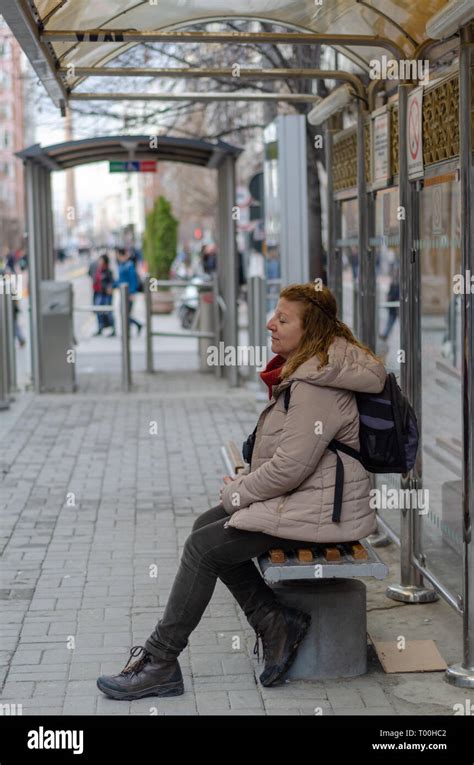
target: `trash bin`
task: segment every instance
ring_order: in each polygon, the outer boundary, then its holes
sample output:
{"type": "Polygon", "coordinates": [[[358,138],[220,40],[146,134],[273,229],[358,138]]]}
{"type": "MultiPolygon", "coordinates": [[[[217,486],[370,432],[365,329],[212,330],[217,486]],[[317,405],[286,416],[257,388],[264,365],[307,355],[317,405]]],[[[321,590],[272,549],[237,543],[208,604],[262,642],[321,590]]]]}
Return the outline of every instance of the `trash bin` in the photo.
{"type": "MultiPolygon", "coordinates": [[[[198,326],[198,331],[214,332],[214,314],[213,295],[212,290],[199,290],[199,300],[200,312],[198,326]]],[[[208,364],[208,348],[216,344],[215,338],[199,338],[199,363],[200,371],[205,372],[215,372],[215,367],[208,364]]]]}
{"type": "Polygon", "coordinates": [[[44,280],[40,285],[41,326],[42,342],[41,346],[42,392],[72,392],[76,391],[75,374],[75,363],[73,325],[73,294],[71,282],[59,282],[51,280],[44,280]]]}

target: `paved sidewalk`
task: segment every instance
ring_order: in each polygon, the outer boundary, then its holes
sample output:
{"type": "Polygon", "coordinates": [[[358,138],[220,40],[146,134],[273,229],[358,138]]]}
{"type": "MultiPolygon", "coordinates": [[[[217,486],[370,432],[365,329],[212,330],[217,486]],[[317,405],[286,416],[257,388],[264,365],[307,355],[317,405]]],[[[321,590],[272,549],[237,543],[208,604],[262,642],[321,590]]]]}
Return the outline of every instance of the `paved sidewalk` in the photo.
{"type": "MultiPolygon", "coordinates": [[[[216,504],[224,470],[219,447],[231,437],[239,444],[253,427],[260,406],[249,391],[232,389],[212,375],[194,371],[164,372],[151,376],[135,372],[133,393],[121,394],[115,373],[110,369],[95,375],[84,371],[79,374],[80,391],[74,395],[47,395],[19,394],[10,411],[0,414],[1,601],[0,652],[1,704],[22,704],[22,714],[109,714],[264,715],[268,714],[453,715],[453,705],[474,698],[474,694],[448,686],[441,673],[386,675],[371,650],[369,672],[360,679],[291,684],[271,689],[261,688],[257,679],[262,669],[252,655],[255,636],[238,605],[220,581],[201,622],[180,658],[185,682],[183,697],[121,702],[108,699],[95,687],[98,674],[119,672],[126,664],[131,646],[143,644],[164,609],[185,540],[197,515],[216,504]],[[157,576],[149,575],[156,564],[157,576]]],[[[461,621],[443,601],[423,606],[404,606],[383,596],[388,582],[398,580],[397,548],[393,545],[378,552],[391,565],[391,580],[368,582],[368,617],[370,633],[383,640],[434,638],[447,663],[461,660],[462,645],[461,621]]]]}

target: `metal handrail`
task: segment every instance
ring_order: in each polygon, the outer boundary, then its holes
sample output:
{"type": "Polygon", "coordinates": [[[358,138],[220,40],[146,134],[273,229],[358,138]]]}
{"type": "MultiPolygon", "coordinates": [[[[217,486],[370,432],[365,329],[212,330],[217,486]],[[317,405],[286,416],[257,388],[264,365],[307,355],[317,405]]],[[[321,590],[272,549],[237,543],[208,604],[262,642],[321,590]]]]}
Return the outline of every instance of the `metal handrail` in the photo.
{"type": "Polygon", "coordinates": [[[90,313],[91,312],[99,313],[100,312],[113,313],[113,305],[105,306],[96,306],[92,305],[90,306],[74,306],[73,311],[90,313]]]}
{"type": "MultiPolygon", "coordinates": [[[[124,392],[130,392],[132,385],[131,358],[130,353],[129,303],[129,289],[128,284],[119,284],[120,298],[120,315],[121,337],[122,377],[122,388],[124,392]]],[[[79,306],[73,305],[73,312],[100,313],[113,313],[113,304],[106,306],[84,305],[79,306]]]]}
{"type": "MultiPolygon", "coordinates": [[[[196,338],[201,339],[205,338],[212,339],[217,343],[222,331],[224,316],[227,309],[224,301],[218,292],[217,275],[210,281],[197,285],[192,279],[182,280],[173,280],[155,279],[147,273],[144,278],[144,286],[146,317],[146,364],[147,372],[154,373],[152,337],[196,338]],[[153,330],[152,325],[150,281],[152,277],[155,286],[177,286],[181,287],[191,285],[195,287],[200,291],[212,292],[214,309],[214,332],[195,330],[153,330]],[[219,316],[219,308],[221,309],[223,317],[221,322],[219,316]]],[[[220,377],[221,373],[220,367],[216,364],[216,376],[220,377]]],[[[197,323],[198,317],[197,315],[193,324],[197,323]]]]}
{"type": "Polygon", "coordinates": [[[193,286],[199,289],[212,289],[212,280],[210,280],[201,284],[195,283],[192,278],[180,280],[168,280],[156,279],[148,274],[145,274],[144,278],[153,279],[154,283],[158,286],[180,287],[193,286]]]}

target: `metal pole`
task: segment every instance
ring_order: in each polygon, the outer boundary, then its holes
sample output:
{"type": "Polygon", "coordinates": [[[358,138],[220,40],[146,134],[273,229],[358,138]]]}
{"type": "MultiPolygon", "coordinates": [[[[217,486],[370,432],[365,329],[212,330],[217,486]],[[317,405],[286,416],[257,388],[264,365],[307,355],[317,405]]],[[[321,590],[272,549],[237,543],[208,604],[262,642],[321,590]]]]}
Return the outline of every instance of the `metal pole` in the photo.
{"type": "MultiPolygon", "coordinates": [[[[256,321],[257,311],[256,300],[257,302],[256,279],[259,277],[251,276],[248,280],[248,334],[250,347],[256,347],[257,341],[256,321]]],[[[256,383],[258,379],[256,367],[253,367],[250,375],[250,380],[252,383],[256,383]]]]}
{"type": "Polygon", "coordinates": [[[333,174],[332,170],[333,162],[333,134],[327,121],[324,127],[325,152],[327,181],[326,191],[327,197],[327,280],[328,286],[334,293],[335,287],[335,214],[333,192],[333,174]]]}
{"type": "Polygon", "coordinates": [[[9,408],[10,404],[8,370],[8,360],[7,315],[6,296],[3,289],[0,292],[0,410],[9,408]]]}
{"type": "Polygon", "coordinates": [[[342,317],[343,301],[342,276],[342,249],[340,245],[336,245],[336,242],[341,239],[342,233],[342,210],[340,201],[336,200],[334,203],[334,234],[335,238],[334,259],[334,292],[338,308],[339,316],[342,317]]]}
{"type": "MultiPolygon", "coordinates": [[[[406,215],[399,220],[400,240],[400,319],[401,347],[410,351],[406,356],[406,363],[402,363],[400,377],[401,388],[410,400],[412,400],[413,354],[412,315],[413,290],[410,284],[412,251],[413,223],[412,217],[415,201],[413,191],[408,175],[407,107],[410,85],[400,84],[398,89],[399,99],[399,204],[404,210],[406,215]]],[[[414,515],[417,510],[410,507],[400,511],[400,559],[401,583],[387,587],[386,594],[393,600],[412,603],[431,602],[439,598],[434,590],[424,588],[422,575],[413,564],[414,548],[414,515]]],[[[411,475],[406,476],[402,473],[400,481],[402,490],[414,488],[411,475]]]]}
{"type": "Polygon", "coordinates": [[[368,230],[367,203],[365,166],[365,140],[364,129],[365,113],[363,104],[359,101],[357,113],[357,184],[358,206],[358,257],[359,261],[358,276],[358,285],[354,284],[354,307],[357,303],[357,322],[354,326],[356,332],[363,342],[367,342],[367,308],[366,304],[367,272],[368,230]]]}
{"type": "MultiPolygon", "coordinates": [[[[232,157],[226,156],[218,167],[219,207],[219,250],[218,263],[220,262],[221,271],[220,276],[224,293],[224,301],[227,308],[224,326],[224,346],[234,348],[237,353],[238,337],[237,304],[238,260],[236,256],[235,225],[234,215],[235,195],[235,162],[232,157]]],[[[226,366],[228,380],[231,386],[237,387],[239,383],[238,369],[237,365],[226,366]]]]}
{"type": "Polygon", "coordinates": [[[120,304],[122,352],[122,388],[125,392],[129,392],[131,387],[130,339],[129,314],[129,293],[128,284],[120,284],[120,304]]]}
{"type": "MultiPolygon", "coordinates": [[[[169,31],[163,32],[114,29],[89,29],[85,30],[69,29],[67,30],[42,30],[39,35],[41,42],[67,41],[91,43],[160,42],[184,43],[188,42],[213,43],[234,43],[310,44],[346,45],[384,48],[392,52],[396,59],[400,59],[405,55],[404,50],[393,41],[388,38],[376,35],[326,34],[296,31],[290,31],[282,33],[268,32],[207,32],[169,31]]],[[[200,19],[195,19],[193,23],[198,23],[200,19]]]]}
{"type": "Polygon", "coordinates": [[[36,393],[41,393],[42,375],[42,368],[41,364],[42,354],[42,341],[40,295],[41,269],[40,254],[40,237],[38,220],[39,216],[37,186],[37,176],[38,168],[33,162],[27,161],[25,169],[27,208],[27,228],[28,236],[27,240],[30,316],[31,362],[33,386],[36,393]]]}
{"type": "MultiPolygon", "coordinates": [[[[267,322],[266,318],[267,314],[267,296],[268,292],[267,285],[267,281],[264,274],[259,280],[258,284],[257,301],[259,312],[259,322],[257,326],[257,333],[256,340],[258,347],[266,352],[267,348],[267,333],[266,326],[267,322]]],[[[258,378],[258,371],[257,373],[257,380],[258,378]]]]}
{"type": "Polygon", "coordinates": [[[152,326],[151,299],[150,286],[150,276],[146,274],[144,281],[145,311],[146,350],[146,369],[147,373],[154,373],[153,362],[153,349],[152,326]]]}
{"type": "Polygon", "coordinates": [[[15,345],[15,321],[13,307],[13,299],[11,293],[7,293],[4,297],[6,298],[7,337],[8,359],[9,387],[10,392],[18,392],[17,381],[16,352],[15,345]]]}
{"type": "MultiPolygon", "coordinates": [[[[251,309],[249,315],[249,336],[250,344],[256,354],[258,347],[265,355],[267,351],[266,332],[266,315],[267,293],[267,285],[265,277],[254,275],[248,279],[249,289],[249,300],[251,309]]],[[[251,375],[252,382],[258,383],[259,379],[259,372],[255,363],[251,375]]]]}
{"type": "Polygon", "coordinates": [[[48,248],[49,231],[48,216],[47,189],[47,179],[48,171],[42,167],[38,167],[38,182],[39,190],[38,197],[40,229],[41,268],[42,280],[53,279],[53,271],[50,260],[48,248]]]}
{"type": "MultiPolygon", "coordinates": [[[[220,338],[220,318],[218,297],[219,293],[218,288],[218,278],[217,271],[214,271],[212,282],[213,317],[215,340],[216,347],[219,348],[220,338]]],[[[222,376],[222,369],[220,364],[216,364],[215,370],[216,377],[220,379],[222,376]]]]}
{"type": "Polygon", "coordinates": [[[48,279],[54,280],[55,263],[54,242],[54,225],[52,205],[51,171],[46,170],[44,183],[45,191],[45,221],[44,223],[46,231],[46,251],[45,260],[48,265],[48,279]]]}
{"type": "Polygon", "coordinates": [[[366,323],[365,338],[366,344],[375,352],[377,334],[376,329],[376,286],[375,263],[375,231],[376,227],[375,202],[376,196],[374,192],[369,192],[366,197],[367,209],[367,230],[368,234],[367,249],[367,257],[365,277],[365,301],[366,305],[365,312],[366,323]]]}
{"type": "MultiPolygon", "coordinates": [[[[235,79],[236,73],[232,67],[209,68],[205,67],[107,67],[98,66],[90,67],[74,66],[74,77],[82,80],[89,77],[113,76],[126,77],[181,78],[204,78],[231,77],[235,79]]],[[[348,83],[354,86],[360,96],[365,97],[364,86],[359,77],[349,72],[316,68],[254,68],[242,68],[238,69],[238,77],[251,80],[300,78],[317,79],[331,79],[348,83]]],[[[70,73],[69,66],[62,66],[57,70],[67,78],[70,73]]]]}
{"type": "MultiPolygon", "coordinates": [[[[472,521],[474,517],[474,493],[473,489],[474,465],[474,301],[468,289],[462,296],[463,365],[462,374],[463,430],[463,663],[449,666],[445,675],[447,682],[458,687],[474,688],[474,556],[472,548],[472,521]]],[[[460,56],[459,113],[461,187],[461,250],[462,260],[461,271],[467,280],[467,275],[474,272],[474,168],[473,157],[471,96],[473,83],[472,63],[474,56],[474,23],[461,29],[460,56]]]]}
{"type": "Polygon", "coordinates": [[[239,91],[219,92],[221,91],[204,93],[199,91],[183,92],[170,91],[165,93],[146,92],[115,92],[111,93],[105,92],[91,92],[71,93],[68,101],[88,101],[92,100],[109,101],[189,101],[196,103],[234,101],[257,102],[267,101],[276,102],[311,103],[317,101],[317,97],[313,94],[277,93],[243,93],[239,91]]]}

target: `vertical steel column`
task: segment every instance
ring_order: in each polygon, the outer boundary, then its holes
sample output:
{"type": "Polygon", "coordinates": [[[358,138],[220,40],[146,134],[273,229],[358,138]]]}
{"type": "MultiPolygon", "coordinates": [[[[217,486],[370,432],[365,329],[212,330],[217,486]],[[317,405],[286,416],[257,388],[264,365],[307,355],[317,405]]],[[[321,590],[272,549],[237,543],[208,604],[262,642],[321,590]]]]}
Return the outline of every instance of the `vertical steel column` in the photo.
{"type": "MultiPolygon", "coordinates": [[[[213,317],[214,335],[214,339],[217,349],[219,349],[220,335],[220,318],[219,295],[218,279],[217,272],[214,272],[212,282],[213,317]]],[[[215,374],[217,378],[222,378],[222,368],[220,364],[216,364],[215,369],[215,374]]]]}
{"type": "Polygon", "coordinates": [[[331,130],[328,122],[326,122],[324,128],[325,154],[327,180],[326,193],[327,223],[327,283],[330,290],[335,292],[336,277],[335,272],[336,267],[335,256],[335,205],[333,193],[333,131],[331,130]]]}
{"type": "MultiPolygon", "coordinates": [[[[413,201],[411,217],[412,234],[411,238],[412,248],[408,274],[408,288],[410,292],[410,317],[409,330],[411,339],[409,365],[411,372],[409,376],[410,386],[410,399],[415,411],[419,423],[422,423],[422,393],[421,302],[421,267],[419,242],[420,238],[420,212],[419,195],[423,188],[423,181],[416,182],[413,188],[413,201]]],[[[416,511],[413,516],[413,553],[419,561],[422,557],[422,517],[416,511]]],[[[417,490],[423,488],[422,463],[422,434],[421,432],[418,456],[412,474],[411,487],[417,490]]]]}
{"type": "MultiPolygon", "coordinates": [[[[444,677],[449,683],[459,687],[474,688],[474,552],[472,548],[472,526],[474,515],[474,299],[468,290],[462,297],[463,366],[462,375],[463,411],[463,659],[462,663],[449,666],[444,677]]],[[[474,172],[472,132],[473,127],[471,95],[472,91],[474,47],[474,23],[460,30],[460,57],[459,112],[461,187],[461,248],[462,260],[461,271],[467,277],[468,272],[474,273],[474,172]]]]}
{"type": "MultiPolygon", "coordinates": [[[[256,347],[257,343],[257,335],[255,319],[256,313],[256,309],[255,302],[256,298],[254,281],[256,277],[252,276],[247,278],[247,296],[248,318],[248,342],[250,347],[256,347]]],[[[255,366],[250,372],[249,382],[256,384],[257,382],[257,370],[255,366]]]]}
{"type": "Polygon", "coordinates": [[[375,214],[376,206],[376,197],[375,192],[371,192],[366,195],[367,215],[367,229],[368,233],[367,250],[367,258],[365,276],[365,295],[366,313],[365,317],[366,323],[366,333],[364,342],[374,351],[376,346],[377,329],[376,314],[376,285],[375,262],[375,244],[376,218],[375,214]]]}
{"type": "MultiPolygon", "coordinates": [[[[226,309],[224,328],[224,345],[232,347],[237,353],[238,337],[237,304],[238,266],[238,260],[236,256],[236,239],[234,215],[235,197],[235,159],[227,155],[222,161],[218,169],[218,181],[219,247],[218,261],[219,275],[219,286],[224,298],[226,309]]],[[[231,365],[225,368],[229,382],[233,387],[239,386],[238,365],[231,365]]]]}
{"type": "Polygon", "coordinates": [[[145,313],[146,350],[146,369],[147,373],[153,373],[154,369],[153,364],[153,348],[152,325],[151,300],[150,285],[150,277],[148,274],[144,280],[145,313]]]}
{"type": "Polygon", "coordinates": [[[367,267],[368,233],[367,202],[365,167],[365,149],[364,124],[365,112],[362,104],[359,100],[357,114],[357,180],[358,214],[359,229],[358,234],[358,257],[359,261],[358,276],[358,318],[355,330],[360,339],[365,343],[368,331],[367,324],[367,267]]]}
{"type": "Polygon", "coordinates": [[[41,251],[38,194],[38,167],[34,162],[27,160],[25,164],[25,174],[27,213],[27,236],[28,270],[30,318],[31,358],[31,366],[33,386],[36,393],[41,393],[42,375],[42,341],[40,295],[40,284],[42,276],[40,255],[41,251]]]}
{"type": "Polygon", "coordinates": [[[8,366],[8,345],[7,322],[7,310],[5,288],[5,283],[4,281],[0,293],[0,411],[9,408],[10,404],[8,366]]]}
{"type": "MultiPolygon", "coordinates": [[[[342,317],[343,303],[342,274],[342,251],[341,246],[335,244],[334,255],[335,264],[334,267],[334,292],[336,299],[339,316],[342,317]]],[[[335,243],[342,238],[342,209],[340,200],[334,200],[334,229],[335,243]]]]}
{"type": "Polygon", "coordinates": [[[12,392],[18,391],[17,382],[16,352],[15,345],[15,321],[13,305],[13,300],[11,292],[7,292],[4,296],[6,300],[6,331],[8,355],[8,382],[10,394],[12,392]]]}
{"type": "Polygon", "coordinates": [[[38,174],[38,196],[39,212],[40,234],[41,278],[41,281],[55,277],[50,275],[50,264],[48,256],[48,236],[47,213],[47,172],[42,166],[38,166],[37,170],[38,174]]]}
{"type": "MultiPolygon", "coordinates": [[[[400,84],[398,89],[399,121],[399,206],[404,208],[405,216],[399,221],[400,241],[400,322],[401,346],[405,351],[405,363],[401,363],[401,388],[411,401],[413,390],[414,351],[412,340],[413,300],[414,294],[411,276],[413,240],[413,214],[414,206],[419,200],[414,198],[413,188],[408,176],[408,158],[407,113],[408,95],[412,85],[400,84]]],[[[392,585],[387,588],[386,595],[394,600],[413,603],[430,602],[439,599],[435,591],[424,587],[422,575],[412,562],[414,554],[414,539],[415,509],[410,507],[400,510],[400,557],[401,581],[399,585],[392,585]]],[[[401,483],[402,490],[414,488],[411,474],[401,475],[401,483]]]]}
{"type": "MultiPolygon", "coordinates": [[[[249,322],[250,345],[254,347],[254,353],[258,347],[266,354],[267,350],[266,316],[267,292],[267,286],[265,277],[254,275],[248,279],[249,322]]],[[[251,381],[255,383],[259,383],[259,373],[256,363],[251,374],[251,381]]]]}
{"type": "Polygon", "coordinates": [[[128,284],[120,284],[120,305],[121,327],[121,340],[122,362],[122,388],[124,392],[129,392],[131,387],[130,340],[129,305],[129,289],[128,284]]]}
{"type": "Polygon", "coordinates": [[[42,278],[54,280],[55,276],[54,229],[54,225],[52,207],[52,196],[51,171],[43,169],[44,179],[45,201],[45,215],[44,224],[45,232],[45,247],[44,260],[47,271],[47,275],[42,278]]]}

